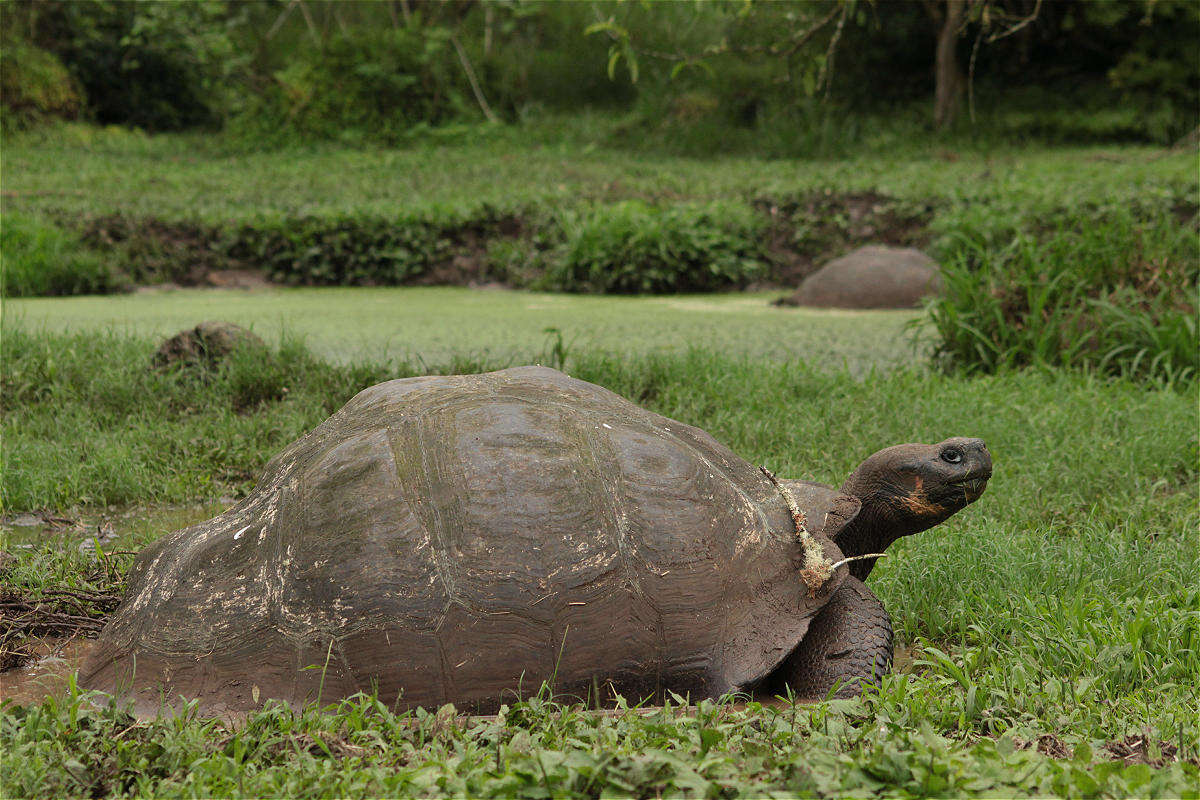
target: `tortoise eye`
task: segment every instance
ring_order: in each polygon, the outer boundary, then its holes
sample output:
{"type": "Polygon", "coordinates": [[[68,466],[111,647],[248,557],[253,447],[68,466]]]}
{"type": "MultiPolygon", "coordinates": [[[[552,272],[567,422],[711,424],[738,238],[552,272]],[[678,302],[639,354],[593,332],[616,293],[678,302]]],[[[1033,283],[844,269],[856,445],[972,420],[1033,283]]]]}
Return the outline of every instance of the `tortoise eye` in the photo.
{"type": "Polygon", "coordinates": [[[963,454],[958,448],[947,448],[941,452],[940,457],[949,464],[959,464],[963,459],[963,454]]]}

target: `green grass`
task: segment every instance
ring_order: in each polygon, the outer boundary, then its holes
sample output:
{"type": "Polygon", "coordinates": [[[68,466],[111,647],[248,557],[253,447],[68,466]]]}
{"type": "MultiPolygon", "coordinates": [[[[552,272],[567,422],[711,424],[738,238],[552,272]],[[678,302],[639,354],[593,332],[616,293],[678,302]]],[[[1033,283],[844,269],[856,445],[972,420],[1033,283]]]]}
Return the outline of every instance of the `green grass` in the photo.
{"type": "Polygon", "coordinates": [[[942,266],[946,290],[929,305],[929,316],[939,336],[935,357],[945,366],[983,372],[1032,364],[1090,368],[1100,372],[1172,382],[1194,380],[1200,369],[1200,332],[1196,320],[1200,274],[1196,233],[1166,216],[1141,221],[1127,210],[1112,210],[1099,217],[1080,212],[1042,225],[1050,229],[1038,238],[1022,232],[1003,245],[988,244],[985,231],[964,232],[962,249],[942,266]]]}
{"type": "Polygon", "coordinates": [[[163,338],[206,319],[221,319],[252,327],[257,334],[277,343],[285,330],[323,358],[344,362],[365,358],[377,361],[392,359],[437,364],[459,354],[500,362],[538,357],[548,346],[547,327],[557,328],[570,348],[629,354],[680,352],[693,345],[776,359],[797,357],[835,369],[845,365],[854,371],[912,363],[925,352],[913,350],[903,326],[918,316],[916,311],[870,312],[775,308],[769,304],[778,292],[660,297],[601,297],[418,286],[413,288],[342,288],[223,291],[190,290],[115,296],[9,300],[4,304],[8,322],[29,331],[100,333],[110,330],[163,338]]]}
{"type": "Polygon", "coordinates": [[[1106,750],[1079,742],[1065,761],[1044,757],[1018,733],[966,742],[911,724],[902,706],[907,697],[893,690],[889,697],[806,708],[734,708],[709,702],[690,709],[601,717],[539,700],[513,706],[494,721],[466,722],[444,714],[395,715],[372,698],[355,698],[326,713],[267,708],[234,728],[217,721],[183,717],[139,722],[112,706],[92,707],[75,695],[37,707],[9,709],[0,720],[0,737],[16,764],[0,784],[10,794],[28,796],[85,796],[526,797],[923,797],[1069,796],[1076,797],[1192,797],[1199,772],[1193,763],[1172,762],[1160,769],[1105,760],[1106,750]]]}
{"type": "MultiPolygon", "coordinates": [[[[930,373],[903,333],[914,312],[844,313],[771,308],[772,294],[619,298],[445,289],[342,289],[152,293],[122,296],[5,300],[0,397],[4,512],[55,509],[90,519],[123,519],[110,549],[136,549],[249,489],[266,459],[368,384],[388,377],[564,361],[571,374],[605,385],[645,406],[707,429],[744,457],[784,475],[838,483],[864,456],[885,445],[971,434],[989,441],[997,472],[983,499],[941,527],[896,544],[870,578],[912,659],[874,695],[807,708],[724,705],[602,718],[540,699],[512,706],[501,720],[469,722],[444,713],[397,716],[364,697],[325,712],[269,708],[236,725],[186,716],[144,721],[72,693],[40,705],[0,707],[0,795],[647,796],[1198,796],[1200,628],[1197,410],[1193,380],[1140,383],[1054,367],[1052,358],[997,360],[983,376],[930,373]],[[156,339],[213,317],[249,325],[269,343],[208,375],[148,369],[156,339]],[[1143,765],[1110,761],[1113,749],[1144,739],[1143,765]]],[[[971,242],[996,263],[1014,237],[1043,238],[1048,222],[1076,219],[1077,228],[1126,210],[1132,220],[1179,219],[1187,236],[1195,213],[1194,155],[1143,148],[917,151],[836,161],[654,158],[545,137],[519,142],[479,137],[449,145],[424,142],[407,149],[314,149],[262,154],[222,150],[213,140],[64,126],[53,141],[24,135],[5,142],[5,211],[71,226],[99,214],[221,228],[260,222],[284,230],[299,217],[433,218],[529,209],[587,221],[594,207],[632,201],[663,209],[711,203],[790,217],[797,248],[829,249],[829,231],[853,228],[840,209],[807,212],[813,193],[879,192],[926,220],[932,251],[951,257],[971,242]]],[[[54,613],[80,610],[55,590],[72,590],[88,615],[102,616],[120,586],[127,555],[102,564],[75,548],[80,534],[61,534],[42,547],[21,547],[45,535],[2,531],[0,545],[17,559],[0,573],[0,603],[15,597],[54,613]]],[[[1143,315],[1128,317],[1123,341],[1184,341],[1143,315]]],[[[517,271],[539,253],[522,242],[493,255],[517,271]]],[[[607,244],[582,254],[599,263],[613,250],[607,244]]],[[[1120,296],[1091,298],[1127,310],[1120,296]]],[[[1113,246],[1114,264],[1133,251],[1113,246]]]]}
{"type": "MultiPolygon", "coordinates": [[[[405,149],[315,149],[256,153],[232,150],[221,137],[157,136],[63,125],[54,138],[25,134],[8,147],[7,216],[51,229],[50,218],[81,233],[91,249],[72,259],[50,259],[58,273],[80,272],[71,286],[15,280],[11,294],[104,290],[120,282],[201,281],[210,268],[257,267],[282,284],[344,287],[501,281],[516,287],[587,293],[665,293],[729,289],[765,281],[794,282],[822,262],[864,242],[922,245],[945,266],[947,291],[930,313],[941,365],[978,371],[1031,364],[1063,365],[1156,380],[1193,380],[1200,368],[1195,314],[1197,193],[1192,154],[1143,148],[905,150],[906,160],[882,154],[843,160],[654,158],[593,146],[582,128],[558,140],[533,127],[518,141],[508,131],[480,132],[449,145],[426,141],[405,149]]],[[[456,341],[440,353],[462,352],[462,327],[433,322],[456,341]]],[[[605,344],[637,337],[603,325],[605,344]]],[[[51,273],[25,267],[13,275],[51,273]]],[[[787,346],[815,354],[794,338],[787,346]]],[[[528,350],[528,331],[517,335],[528,350]]]]}
{"type": "MultiPolygon", "coordinates": [[[[1192,153],[1147,149],[905,150],[908,160],[876,155],[838,161],[652,158],[594,146],[580,130],[558,141],[533,129],[519,142],[507,132],[478,133],[454,144],[418,143],[409,149],[316,149],[258,153],[230,150],[221,138],[157,136],[65,125],[51,138],[21,135],[8,148],[7,218],[51,229],[50,218],[79,231],[91,248],[70,259],[40,259],[75,282],[14,280],[10,294],[104,290],[120,282],[200,281],[209,269],[230,266],[262,268],[277,282],[296,285],[381,286],[420,282],[502,281],[517,287],[592,293],[665,293],[735,288],[762,281],[794,281],[823,261],[861,243],[881,241],[922,245],[945,266],[947,293],[930,309],[934,344],[942,366],[982,371],[1032,364],[1064,365],[1153,380],[1192,381],[1200,370],[1195,317],[1197,190],[1192,153]]],[[[604,309],[545,296],[440,305],[436,294],[422,307],[377,293],[367,309],[353,309],[353,325],[337,322],[336,338],[388,338],[404,357],[435,358],[472,348],[482,333],[495,358],[527,353],[546,326],[610,349],[637,350],[640,326],[604,309]],[[546,324],[529,326],[521,307],[545,307],[546,324]],[[481,305],[481,318],[455,320],[455,311],[481,305]],[[558,310],[585,309],[582,323],[558,310]],[[399,322],[384,318],[394,308],[404,315],[399,322]]],[[[885,358],[831,348],[764,313],[736,348],[884,364],[894,356],[898,337],[890,337],[885,358]]],[[[713,316],[668,313],[681,341],[702,343],[724,338],[713,316]]],[[[224,304],[242,323],[306,306],[310,296],[293,295],[248,314],[244,298],[224,304]]],[[[165,299],[106,306],[154,316],[189,300],[165,299]]],[[[59,325],[53,306],[17,306],[37,324],[59,325]]],[[[94,313],[86,304],[59,307],[74,322],[94,313]]],[[[306,328],[329,328],[330,314],[306,314],[306,328]]],[[[19,266],[29,261],[6,239],[6,259],[19,266]]],[[[51,275],[49,266],[10,270],[15,276],[51,275]]]]}
{"type": "Polygon", "coordinates": [[[88,294],[115,291],[121,288],[121,283],[101,256],[85,247],[76,235],[44,220],[19,213],[6,213],[0,219],[0,295],[11,297],[88,294]]]}
{"type": "Polygon", "coordinates": [[[787,196],[829,189],[838,192],[877,191],[897,198],[924,201],[934,198],[974,204],[1004,197],[1030,213],[1094,198],[1115,204],[1176,194],[1195,199],[1194,154],[1141,147],[1040,149],[1033,147],[947,153],[936,148],[904,154],[903,159],[870,153],[843,160],[721,158],[700,160],[635,154],[603,148],[574,137],[559,141],[523,130],[519,141],[499,140],[416,145],[406,149],[350,149],[331,147],[252,153],[224,150],[219,140],[195,136],[144,136],[116,130],[69,127],[48,138],[17,139],[5,145],[5,208],[78,216],[116,214],[178,221],[214,223],[312,215],[402,216],[429,209],[538,206],[557,208],[630,199],[665,201],[787,196]]]}
{"type": "MultiPolygon", "coordinates": [[[[856,377],[798,361],[761,359],[700,350],[623,358],[586,349],[567,354],[569,372],[708,430],[743,456],[785,475],[838,482],[867,454],[891,443],[969,434],[987,439],[996,461],[995,476],[982,500],[937,529],[896,544],[870,579],[915,661],[865,699],[792,709],[703,707],[654,716],[597,717],[539,700],[513,706],[501,721],[471,723],[421,714],[399,718],[369,700],[356,700],[326,714],[268,709],[233,727],[197,718],[136,722],[115,707],[93,708],[76,696],[0,711],[0,746],[10,758],[0,784],[5,796],[102,794],[513,795],[688,794],[731,797],[782,794],[1186,796],[1196,788],[1200,733],[1194,713],[1200,679],[1200,595],[1197,591],[1197,408],[1186,393],[1039,369],[966,379],[905,368],[856,377]],[[1144,737],[1161,768],[1110,762],[1107,747],[1128,737],[1144,737]],[[1025,748],[1040,737],[1073,756],[1056,760],[1025,748]]],[[[295,344],[246,357],[206,380],[146,372],[152,341],[123,335],[66,337],[9,330],[5,338],[5,489],[22,509],[43,495],[68,503],[86,496],[148,502],[174,497],[195,500],[246,487],[264,459],[369,382],[402,372],[395,366],[326,364],[295,344]]],[[[0,586],[30,597],[57,586],[103,589],[86,578],[94,562],[66,546],[21,551],[0,586]]],[[[110,546],[136,546],[166,532],[142,528],[110,546]]],[[[472,359],[420,367],[428,372],[481,366],[472,359]]]]}

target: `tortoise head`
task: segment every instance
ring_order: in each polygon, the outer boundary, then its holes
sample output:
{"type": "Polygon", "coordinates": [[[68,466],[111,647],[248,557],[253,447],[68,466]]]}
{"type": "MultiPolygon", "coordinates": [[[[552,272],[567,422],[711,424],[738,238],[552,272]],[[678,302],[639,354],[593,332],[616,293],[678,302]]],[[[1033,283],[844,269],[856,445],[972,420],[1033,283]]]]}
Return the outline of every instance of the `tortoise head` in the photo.
{"type": "MultiPolygon", "coordinates": [[[[981,496],[992,473],[992,459],[982,439],[954,437],[937,444],[903,444],[884,449],[867,458],[845,482],[841,491],[859,498],[863,505],[860,514],[836,539],[846,556],[883,552],[896,538],[916,533],[937,525],[981,496]]],[[[872,561],[860,562],[859,571],[870,572],[872,561]]]]}

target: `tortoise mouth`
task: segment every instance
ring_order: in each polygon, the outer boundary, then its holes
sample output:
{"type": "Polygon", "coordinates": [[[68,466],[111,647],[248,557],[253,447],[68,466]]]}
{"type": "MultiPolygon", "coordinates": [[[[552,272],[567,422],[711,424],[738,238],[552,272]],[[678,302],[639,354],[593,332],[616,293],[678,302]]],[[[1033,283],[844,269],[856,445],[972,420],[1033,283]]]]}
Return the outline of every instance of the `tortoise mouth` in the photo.
{"type": "Polygon", "coordinates": [[[969,502],[978,499],[982,494],[986,487],[990,476],[979,476],[948,483],[949,486],[965,494],[969,502]]]}

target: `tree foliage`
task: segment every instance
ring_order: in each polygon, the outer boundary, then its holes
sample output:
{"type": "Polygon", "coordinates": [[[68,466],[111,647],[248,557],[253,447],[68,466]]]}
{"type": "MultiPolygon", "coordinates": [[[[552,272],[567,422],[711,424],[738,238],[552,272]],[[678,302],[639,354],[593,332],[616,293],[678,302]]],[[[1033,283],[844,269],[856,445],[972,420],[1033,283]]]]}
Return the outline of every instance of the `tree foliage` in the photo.
{"type": "Polygon", "coordinates": [[[221,121],[223,78],[238,61],[228,29],[238,18],[237,6],[215,1],[183,3],[136,3],[123,0],[88,0],[84,2],[14,2],[4,4],[5,28],[12,35],[23,31],[26,44],[56,55],[83,89],[89,113],[97,122],[127,124],[154,130],[167,130],[216,125],[221,121]]]}
{"type": "Polygon", "coordinates": [[[670,129],[670,139],[684,141],[710,129],[811,129],[824,106],[888,115],[899,106],[937,102],[925,119],[943,126],[953,124],[965,99],[973,122],[991,110],[1024,107],[1044,112],[1048,97],[1074,111],[1134,109],[1134,135],[1165,143],[1195,127],[1200,81],[1192,51],[1200,35],[1200,6],[1192,0],[925,0],[907,3],[872,0],[627,2],[557,3],[540,0],[267,0],[140,3],[127,0],[10,0],[1,5],[6,119],[19,109],[159,130],[224,126],[256,142],[303,137],[395,141],[415,130],[462,121],[515,121],[545,109],[623,108],[632,111],[644,129],[670,129]]]}

